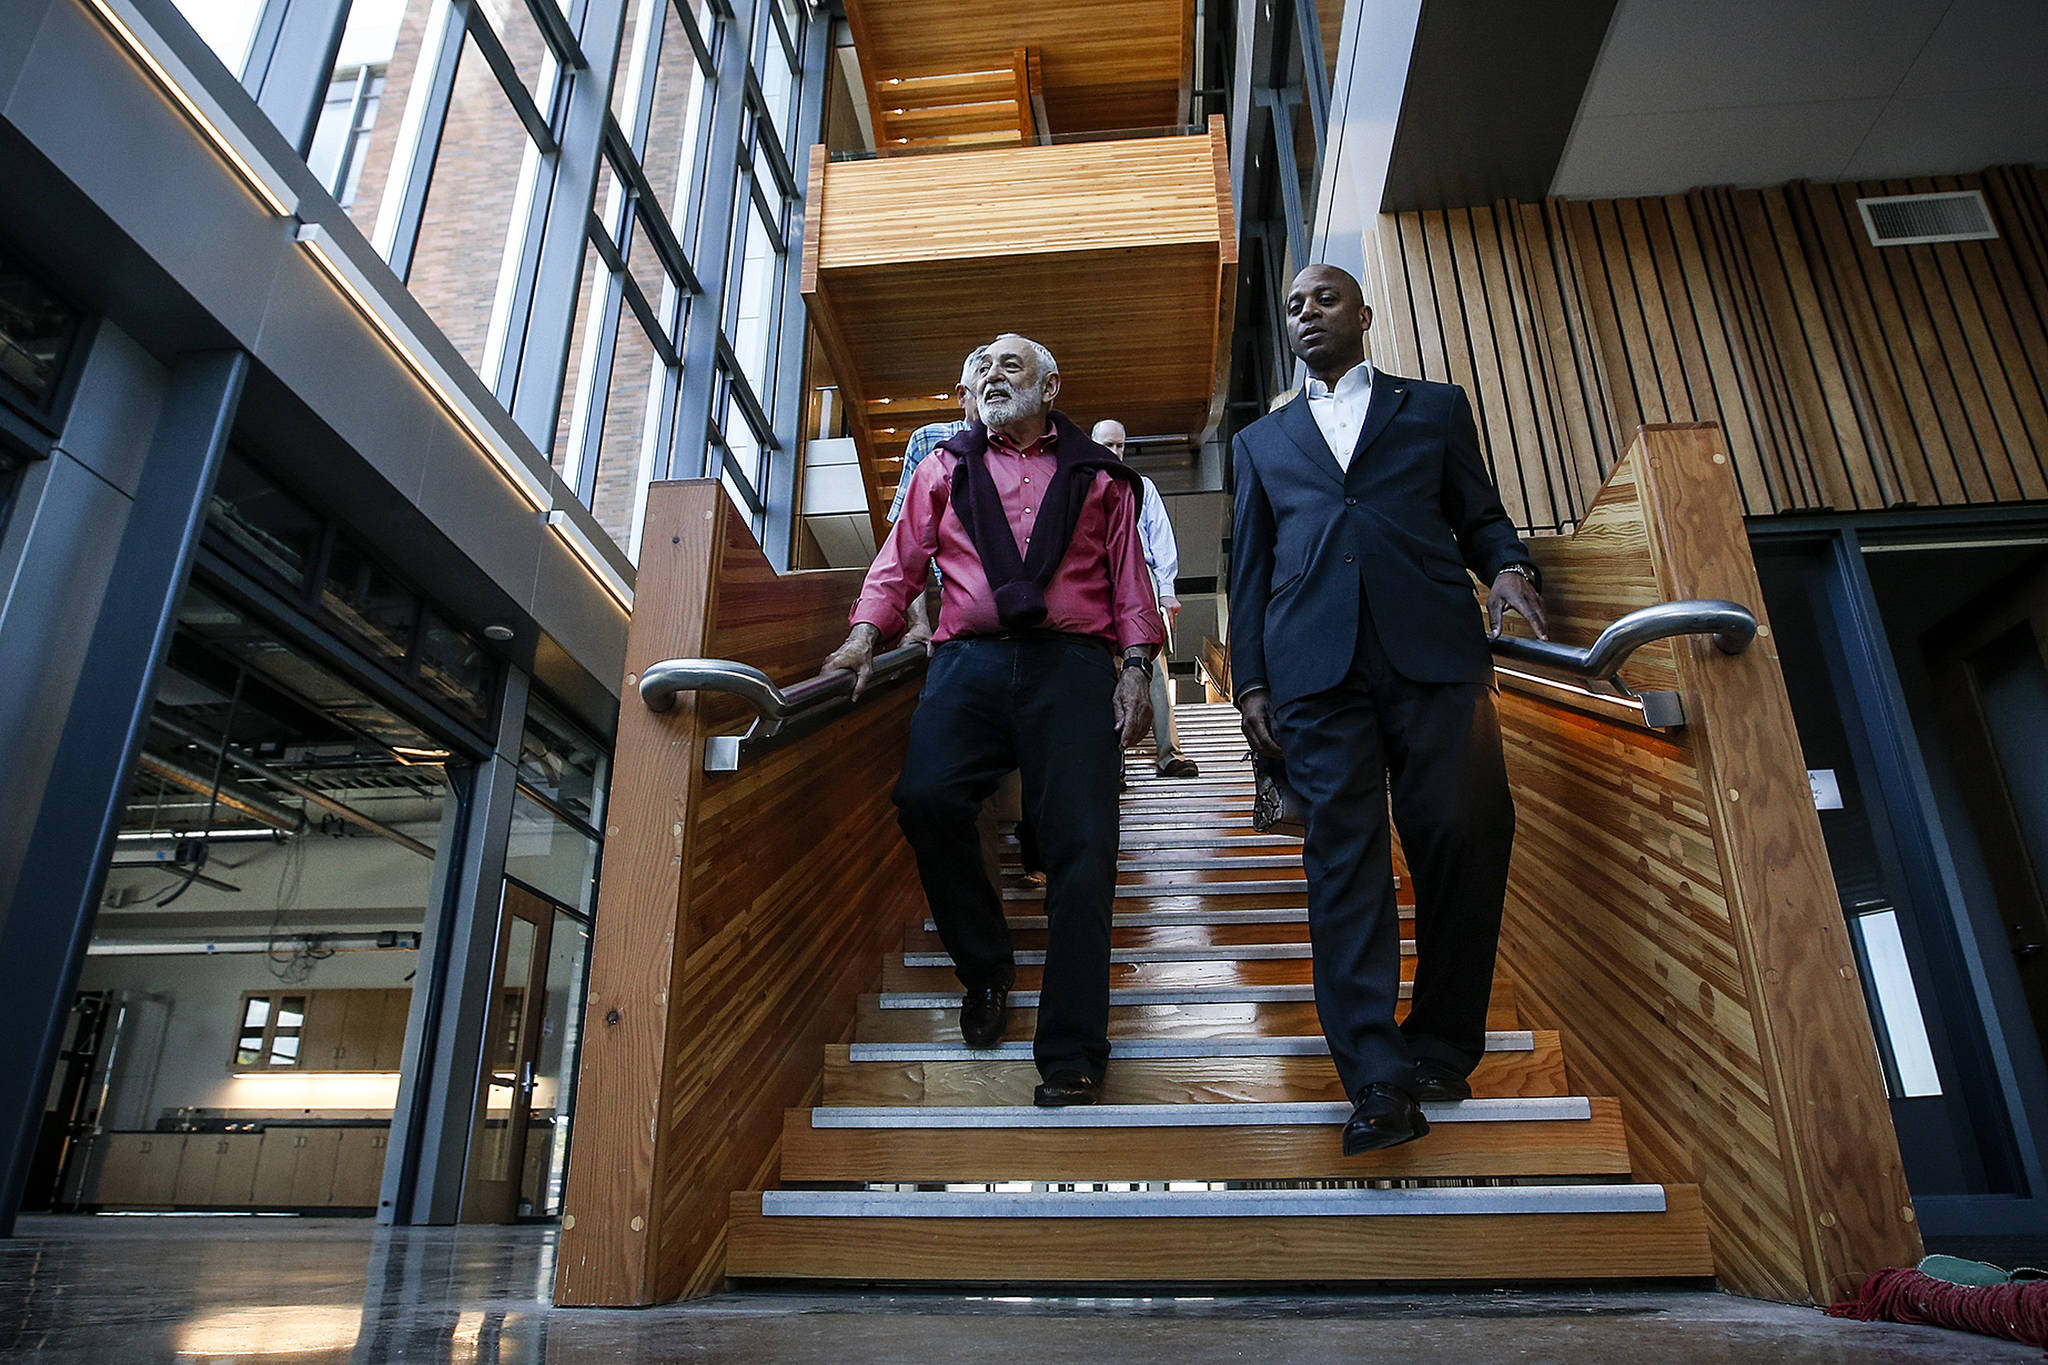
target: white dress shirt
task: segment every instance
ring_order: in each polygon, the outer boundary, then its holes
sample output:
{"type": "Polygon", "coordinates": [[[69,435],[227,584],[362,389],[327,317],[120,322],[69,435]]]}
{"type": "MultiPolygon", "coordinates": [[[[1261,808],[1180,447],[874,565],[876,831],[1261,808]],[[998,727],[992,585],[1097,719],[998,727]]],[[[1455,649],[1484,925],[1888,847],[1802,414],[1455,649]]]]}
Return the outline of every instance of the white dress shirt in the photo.
{"type": "Polygon", "coordinates": [[[1331,388],[1312,375],[1307,379],[1305,389],[1309,409],[1340,467],[1347,475],[1359,436],[1364,426],[1372,393],[1373,367],[1368,359],[1350,370],[1331,388]]]}
{"type": "Polygon", "coordinates": [[[1175,597],[1178,566],[1177,543],[1162,497],[1152,480],[1142,477],[1143,491],[1138,528],[1146,562],[1154,581],[1157,595],[1161,600],[1175,597]]]}

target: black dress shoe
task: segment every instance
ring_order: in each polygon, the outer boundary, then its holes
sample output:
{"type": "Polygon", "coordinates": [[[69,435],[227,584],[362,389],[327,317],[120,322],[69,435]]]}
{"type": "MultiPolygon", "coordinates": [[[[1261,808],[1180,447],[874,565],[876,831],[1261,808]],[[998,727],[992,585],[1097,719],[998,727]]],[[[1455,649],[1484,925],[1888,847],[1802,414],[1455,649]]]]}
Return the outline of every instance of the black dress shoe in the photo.
{"type": "Polygon", "coordinates": [[[1430,1128],[1416,1101],[1400,1086],[1383,1082],[1370,1084],[1360,1095],[1342,1133],[1342,1152],[1346,1157],[1397,1146],[1426,1135],[1430,1128]]]}
{"type": "Polygon", "coordinates": [[[1034,1104],[1038,1107],[1063,1107],[1098,1103],[1103,1082],[1094,1077],[1075,1075],[1060,1075],[1045,1080],[1034,1089],[1034,1104]]]}
{"type": "Polygon", "coordinates": [[[1473,1093],[1468,1079],[1445,1064],[1429,1058],[1421,1058],[1416,1061],[1408,1089],[1418,1102],[1459,1101],[1470,1099],[1473,1093]]]}
{"type": "Polygon", "coordinates": [[[1198,777],[1200,773],[1199,766],[1192,760],[1182,757],[1175,757],[1159,768],[1159,776],[1171,778],[1191,778],[1198,777]]]}
{"type": "Polygon", "coordinates": [[[966,991],[959,1015],[960,1030],[964,1043],[971,1048],[982,1049],[995,1047],[1001,1039],[1008,1021],[1008,987],[984,986],[966,991]]]}

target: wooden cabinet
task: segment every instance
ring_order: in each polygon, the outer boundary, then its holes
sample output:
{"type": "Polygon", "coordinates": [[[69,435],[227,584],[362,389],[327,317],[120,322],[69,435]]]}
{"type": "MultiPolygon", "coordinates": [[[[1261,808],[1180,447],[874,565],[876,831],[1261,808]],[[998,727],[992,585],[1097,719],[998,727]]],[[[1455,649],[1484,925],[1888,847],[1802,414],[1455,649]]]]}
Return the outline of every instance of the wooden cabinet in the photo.
{"type": "Polygon", "coordinates": [[[411,992],[408,988],[387,989],[345,989],[243,994],[239,1005],[237,1041],[228,1068],[240,1072],[394,1072],[401,1067],[411,992]]]}
{"type": "Polygon", "coordinates": [[[187,1134],[121,1132],[108,1134],[95,1199],[100,1206],[111,1208],[159,1208],[173,1205],[187,1134]]]}
{"type": "Polygon", "coordinates": [[[300,1155],[304,1144],[303,1134],[291,1129],[274,1128],[260,1134],[249,1203],[257,1208],[285,1208],[294,1206],[295,1178],[300,1155]]]}
{"type": "Polygon", "coordinates": [[[173,1208],[346,1209],[374,1208],[378,1204],[389,1141],[389,1127],[276,1127],[257,1133],[108,1133],[95,1200],[103,1209],[173,1208]]]}
{"type": "Polygon", "coordinates": [[[353,1128],[340,1130],[329,1206],[339,1208],[375,1207],[379,1201],[388,1146],[388,1130],[380,1128],[353,1128]]]}
{"type": "Polygon", "coordinates": [[[347,1130],[327,1128],[309,1128],[298,1130],[271,1130],[280,1135],[288,1133],[299,1140],[300,1148],[291,1186],[291,1206],[303,1208],[328,1207],[331,1202],[340,1135],[347,1130]]]}

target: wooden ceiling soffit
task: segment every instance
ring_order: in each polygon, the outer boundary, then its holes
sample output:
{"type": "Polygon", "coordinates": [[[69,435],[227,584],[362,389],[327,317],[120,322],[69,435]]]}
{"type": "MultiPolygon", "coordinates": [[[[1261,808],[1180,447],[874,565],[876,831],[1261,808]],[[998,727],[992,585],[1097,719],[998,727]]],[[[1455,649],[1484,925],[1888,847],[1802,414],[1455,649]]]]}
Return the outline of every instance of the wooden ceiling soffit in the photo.
{"type": "Polygon", "coordinates": [[[1060,134],[1161,128],[1187,122],[1193,54],[1194,0],[1042,0],[997,11],[964,9],[952,0],[846,0],[845,9],[870,95],[888,82],[1010,70],[1016,50],[1027,49],[1039,59],[1047,126],[1039,131],[1060,134]]]}
{"type": "Polygon", "coordinates": [[[1199,436],[1214,423],[1234,308],[1236,251],[1224,131],[1216,118],[1205,136],[1149,138],[830,164],[814,159],[811,211],[816,228],[806,239],[802,289],[844,396],[870,487],[893,490],[896,460],[914,427],[956,414],[948,396],[967,352],[1005,330],[1030,336],[1051,349],[1062,365],[1061,408],[1083,424],[1114,416],[1135,434],[1199,436]]]}

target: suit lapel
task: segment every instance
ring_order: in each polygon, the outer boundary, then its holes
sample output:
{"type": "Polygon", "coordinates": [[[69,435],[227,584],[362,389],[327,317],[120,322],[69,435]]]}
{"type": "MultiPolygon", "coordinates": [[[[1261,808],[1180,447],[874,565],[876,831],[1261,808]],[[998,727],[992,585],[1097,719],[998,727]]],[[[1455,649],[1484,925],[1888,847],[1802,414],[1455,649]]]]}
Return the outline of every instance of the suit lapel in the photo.
{"type": "MultiPolygon", "coordinates": [[[[1307,397],[1297,390],[1297,396],[1281,408],[1279,426],[1306,459],[1341,487],[1344,481],[1344,473],[1330,449],[1329,442],[1310,411],[1307,397]]],[[[1374,403],[1378,402],[1379,394],[1375,392],[1374,403]]]]}
{"type": "Polygon", "coordinates": [[[1404,401],[1410,381],[1389,375],[1374,369],[1372,395],[1368,408],[1366,419],[1353,452],[1346,481],[1359,475],[1365,464],[1365,455],[1391,422],[1404,401]]]}

